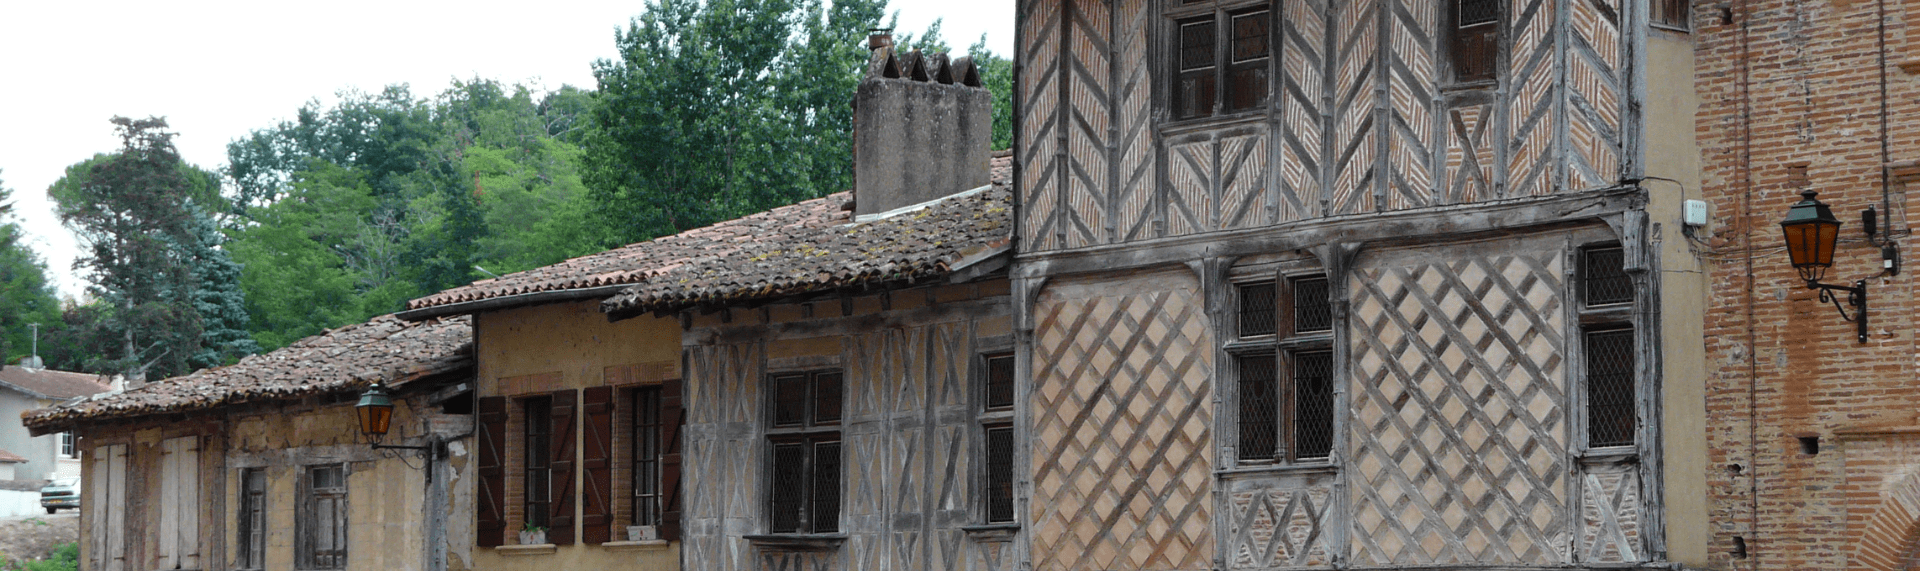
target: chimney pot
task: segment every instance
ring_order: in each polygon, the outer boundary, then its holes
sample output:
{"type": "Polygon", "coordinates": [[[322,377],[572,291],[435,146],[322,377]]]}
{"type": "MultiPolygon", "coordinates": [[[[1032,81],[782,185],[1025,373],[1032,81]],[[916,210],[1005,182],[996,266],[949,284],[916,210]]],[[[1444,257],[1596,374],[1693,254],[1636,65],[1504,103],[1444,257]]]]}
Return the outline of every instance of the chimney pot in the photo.
{"type": "Polygon", "coordinates": [[[859,85],[854,102],[854,208],[856,216],[882,213],[986,186],[991,183],[992,94],[981,85],[977,65],[969,58],[950,59],[947,54],[900,53],[893,47],[872,50],[866,76],[859,85]]]}
{"type": "Polygon", "coordinates": [[[893,45],[891,33],[892,29],[881,29],[878,28],[869,30],[868,47],[870,51],[882,49],[893,45]]]}

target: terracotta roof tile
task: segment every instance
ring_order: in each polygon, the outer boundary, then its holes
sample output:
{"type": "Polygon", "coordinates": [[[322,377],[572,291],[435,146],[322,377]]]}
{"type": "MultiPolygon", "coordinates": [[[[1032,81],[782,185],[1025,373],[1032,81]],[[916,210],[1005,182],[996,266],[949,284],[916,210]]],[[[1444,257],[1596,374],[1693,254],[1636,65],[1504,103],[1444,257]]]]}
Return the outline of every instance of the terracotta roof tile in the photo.
{"type": "Polygon", "coordinates": [[[112,390],[107,378],[101,375],[41,369],[29,369],[16,366],[0,367],[0,387],[15,389],[39,398],[65,399],[96,394],[112,390]]]}
{"type": "Polygon", "coordinates": [[[852,193],[843,192],[656,239],[456,288],[410,301],[410,311],[523,294],[610,286],[639,285],[622,291],[609,311],[666,304],[773,295],[809,287],[855,285],[866,281],[922,277],[941,272],[964,250],[1011,242],[1010,182],[1011,158],[993,158],[992,190],[939,205],[931,217],[925,212],[857,226],[847,206],[852,193]]]}
{"type": "Polygon", "coordinates": [[[407,322],[386,314],[365,322],[328,331],[265,354],[250,356],[233,365],[200,370],[190,374],[150,383],[121,393],[74,401],[22,414],[26,426],[38,433],[60,431],[84,420],[94,421],[198,410],[256,401],[297,398],[315,394],[359,389],[377,381],[397,385],[423,377],[456,371],[472,365],[470,318],[460,317],[407,322]]]}

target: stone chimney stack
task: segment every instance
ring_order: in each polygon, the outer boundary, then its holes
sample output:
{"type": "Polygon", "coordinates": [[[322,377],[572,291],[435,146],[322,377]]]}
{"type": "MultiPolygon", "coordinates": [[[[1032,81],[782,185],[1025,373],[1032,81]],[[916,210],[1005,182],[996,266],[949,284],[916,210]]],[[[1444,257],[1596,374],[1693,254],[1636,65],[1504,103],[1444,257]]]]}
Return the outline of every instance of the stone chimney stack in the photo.
{"type": "Polygon", "coordinates": [[[871,53],[867,70],[854,99],[854,208],[856,216],[878,214],[990,185],[990,149],[992,133],[992,94],[982,86],[977,67],[968,57],[950,61],[945,54],[896,53],[890,34],[877,30],[869,38],[871,53]]]}

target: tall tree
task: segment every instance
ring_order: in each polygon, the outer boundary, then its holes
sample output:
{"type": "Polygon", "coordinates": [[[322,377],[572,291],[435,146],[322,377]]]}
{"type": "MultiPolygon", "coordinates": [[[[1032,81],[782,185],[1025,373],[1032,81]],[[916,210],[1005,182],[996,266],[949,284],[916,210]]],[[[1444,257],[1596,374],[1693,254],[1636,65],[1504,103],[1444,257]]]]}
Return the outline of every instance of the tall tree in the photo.
{"type": "MultiPolygon", "coordinates": [[[[50,334],[60,329],[60,309],[53,285],[47,278],[44,264],[36,253],[21,240],[22,232],[17,223],[9,219],[0,224],[0,353],[9,359],[27,355],[32,349],[34,330],[29,324],[36,324],[45,332],[50,334]]],[[[10,217],[12,211],[11,192],[0,180],[0,217],[10,217]]]]}
{"type": "Polygon", "coordinates": [[[111,359],[97,365],[127,374],[130,379],[142,380],[151,373],[163,376],[185,372],[193,356],[200,352],[205,323],[193,301],[202,287],[195,271],[195,249],[204,239],[196,233],[196,208],[212,211],[225,210],[217,175],[184,163],[172,141],[174,135],[163,118],[131,119],[119,116],[112,119],[123,146],[113,154],[100,155],[67,168],[67,174],[49,189],[63,223],[78,234],[89,250],[75,265],[89,271],[93,293],[111,308],[103,329],[113,335],[119,344],[111,359]]]}

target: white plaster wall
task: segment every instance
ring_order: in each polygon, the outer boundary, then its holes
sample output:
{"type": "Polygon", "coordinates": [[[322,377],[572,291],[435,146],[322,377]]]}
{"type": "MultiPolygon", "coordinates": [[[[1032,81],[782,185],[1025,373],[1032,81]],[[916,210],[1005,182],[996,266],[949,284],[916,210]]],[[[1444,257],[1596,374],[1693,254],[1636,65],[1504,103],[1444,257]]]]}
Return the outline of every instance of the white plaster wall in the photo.
{"type": "Polygon", "coordinates": [[[40,495],[37,491],[31,492],[0,490],[0,517],[6,517],[37,514],[44,514],[44,509],[40,507],[39,502],[40,495]]]}

